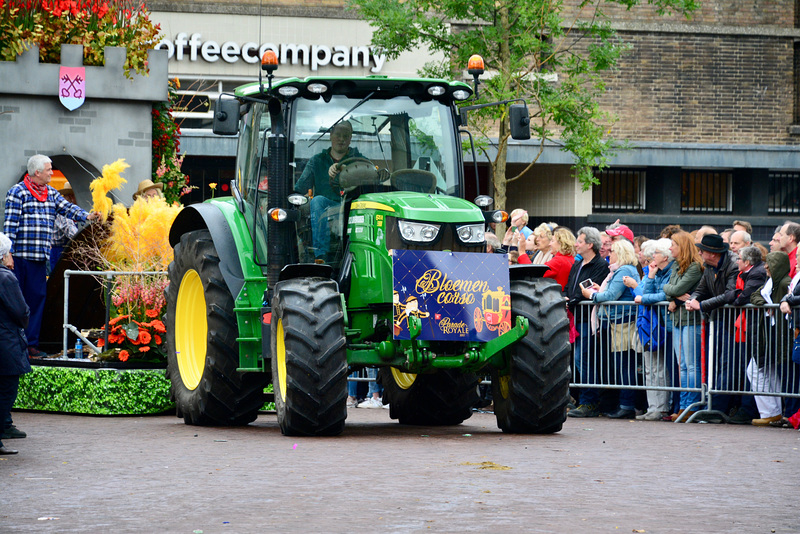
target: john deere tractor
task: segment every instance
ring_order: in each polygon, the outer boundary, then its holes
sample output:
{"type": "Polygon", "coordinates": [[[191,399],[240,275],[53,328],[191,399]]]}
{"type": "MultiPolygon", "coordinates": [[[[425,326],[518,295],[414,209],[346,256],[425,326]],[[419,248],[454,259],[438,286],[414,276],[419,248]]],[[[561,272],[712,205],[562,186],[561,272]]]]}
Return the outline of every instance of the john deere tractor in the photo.
{"type": "MultiPolygon", "coordinates": [[[[232,195],[184,208],[169,232],[174,252],[167,291],[168,369],[178,416],[193,425],[244,425],[254,420],[265,401],[265,387],[272,382],[279,426],[285,435],[338,435],[346,422],[347,375],[367,367],[376,367],[392,417],[403,424],[456,425],[469,418],[477,398],[478,377],[490,375],[498,427],[508,433],[549,433],[561,430],[568,398],[569,364],[568,320],[559,287],[534,266],[509,268],[506,255],[486,253],[484,231],[488,222],[505,220],[506,213],[490,209],[490,197],[465,200],[462,136],[471,141],[464,127],[469,105],[477,86],[440,79],[399,79],[380,76],[288,78],[273,82],[271,70],[267,81],[244,85],[216,104],[214,133],[239,136],[232,195]],[[346,121],[351,132],[350,146],[360,155],[336,162],[324,188],[337,194],[319,203],[320,185],[305,188],[314,156],[330,149],[333,131],[346,121]]],[[[510,105],[513,136],[529,137],[525,104],[510,105]]]]}

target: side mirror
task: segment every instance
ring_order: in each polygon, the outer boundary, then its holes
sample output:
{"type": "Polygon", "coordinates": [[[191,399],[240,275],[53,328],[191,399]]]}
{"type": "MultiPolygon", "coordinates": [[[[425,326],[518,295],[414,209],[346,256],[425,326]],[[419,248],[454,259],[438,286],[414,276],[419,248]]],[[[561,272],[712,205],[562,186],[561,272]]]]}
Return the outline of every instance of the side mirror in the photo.
{"type": "Polygon", "coordinates": [[[511,137],[516,140],[525,140],[530,139],[530,117],[526,104],[512,104],[509,110],[511,137]]]}
{"type": "Polygon", "coordinates": [[[237,99],[227,98],[225,99],[221,98],[216,101],[214,111],[213,133],[219,135],[234,135],[238,134],[239,120],[239,102],[237,99]]]}

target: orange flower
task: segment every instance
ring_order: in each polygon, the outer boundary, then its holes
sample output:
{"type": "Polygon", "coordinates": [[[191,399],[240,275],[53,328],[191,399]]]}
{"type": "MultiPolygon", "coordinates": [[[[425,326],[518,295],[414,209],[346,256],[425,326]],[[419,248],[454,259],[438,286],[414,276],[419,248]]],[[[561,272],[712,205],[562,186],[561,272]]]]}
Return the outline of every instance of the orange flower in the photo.
{"type": "Polygon", "coordinates": [[[141,330],[138,339],[138,341],[144,345],[145,345],[149,344],[152,338],[151,339],[151,334],[145,330],[141,330]]]}
{"type": "Polygon", "coordinates": [[[117,334],[115,334],[109,333],[108,339],[110,344],[111,343],[119,343],[123,341],[124,341],[124,336],[117,334]]]}
{"type": "Polygon", "coordinates": [[[97,347],[102,347],[105,345],[105,341],[103,338],[99,338],[97,342],[97,347]]]}
{"type": "Polygon", "coordinates": [[[141,352],[146,352],[150,350],[150,347],[148,346],[142,346],[138,349],[140,353],[141,352]]]}
{"type": "Polygon", "coordinates": [[[147,309],[145,312],[146,316],[150,318],[154,318],[158,317],[158,311],[154,309],[147,309]]]}
{"type": "Polygon", "coordinates": [[[109,325],[111,326],[115,325],[120,321],[131,317],[130,313],[129,315],[127,315],[119,316],[109,321],[109,325]]]}
{"type": "Polygon", "coordinates": [[[130,355],[128,351],[126,350],[122,350],[119,354],[119,360],[123,362],[127,361],[129,359],[130,355]]]}
{"type": "Polygon", "coordinates": [[[154,336],[153,337],[157,345],[161,345],[162,344],[162,340],[160,336],[158,334],[154,334],[154,336]]]}
{"type": "Polygon", "coordinates": [[[166,329],[162,321],[158,320],[153,320],[151,324],[155,331],[159,333],[166,333],[166,329]]]}

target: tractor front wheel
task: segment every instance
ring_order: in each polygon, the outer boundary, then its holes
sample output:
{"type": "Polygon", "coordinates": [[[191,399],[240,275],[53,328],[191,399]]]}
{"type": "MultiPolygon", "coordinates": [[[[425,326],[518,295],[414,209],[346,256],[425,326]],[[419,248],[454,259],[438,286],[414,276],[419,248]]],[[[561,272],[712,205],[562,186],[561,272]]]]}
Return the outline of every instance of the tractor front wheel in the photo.
{"type": "Polygon", "coordinates": [[[547,278],[531,281],[515,281],[511,283],[511,305],[512,323],[518,315],[529,320],[529,330],[526,336],[510,348],[507,368],[502,370],[492,370],[493,401],[498,427],[505,432],[518,433],[551,433],[560,431],[565,420],[570,376],[569,369],[570,360],[569,325],[564,301],[557,283],[547,278]]]}
{"type": "Polygon", "coordinates": [[[255,420],[265,400],[263,389],[268,382],[268,373],[241,373],[236,370],[239,364],[238,344],[236,340],[238,330],[234,312],[234,300],[224,282],[219,266],[220,260],[209,232],[203,229],[184,234],[174,250],[174,260],[168,267],[169,284],[166,290],[167,311],[165,319],[168,352],[167,375],[171,382],[171,393],[175,401],[178,417],[182,417],[187,424],[200,425],[245,425],[255,420]]]}
{"type": "Polygon", "coordinates": [[[346,417],[347,378],[346,339],[344,332],[344,319],[340,294],[336,283],[328,279],[318,278],[297,278],[277,283],[273,300],[272,331],[272,374],[278,422],[283,435],[330,436],[341,434],[346,417]]]}

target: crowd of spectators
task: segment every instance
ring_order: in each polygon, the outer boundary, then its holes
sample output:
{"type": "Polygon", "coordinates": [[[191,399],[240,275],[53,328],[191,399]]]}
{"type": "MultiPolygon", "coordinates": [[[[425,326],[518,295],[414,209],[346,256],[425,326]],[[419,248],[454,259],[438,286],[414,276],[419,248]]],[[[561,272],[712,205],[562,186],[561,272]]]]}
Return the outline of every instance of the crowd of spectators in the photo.
{"type": "Polygon", "coordinates": [[[570,319],[570,338],[574,353],[572,401],[567,414],[571,417],[635,418],[640,420],[682,422],[686,420],[800,428],[800,398],[774,394],[800,394],[800,275],[796,270],[800,225],[789,221],[776,228],[768,248],[752,240],[752,225],[738,220],[720,232],[708,225],[688,231],[675,224],[664,227],[659,236],[635,236],[628,226],[618,221],[602,230],[587,225],[576,232],[552,222],[531,225],[526,211],[519,209],[510,212],[510,224],[502,239],[487,232],[487,251],[508,253],[510,264],[537,264],[549,267],[544,276],[554,279],[561,286],[570,319]],[[700,394],[705,362],[713,383],[710,405],[700,394]],[[704,347],[709,355],[704,363],[704,347]]]}

